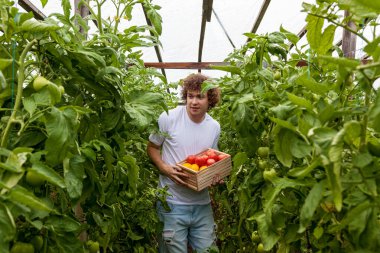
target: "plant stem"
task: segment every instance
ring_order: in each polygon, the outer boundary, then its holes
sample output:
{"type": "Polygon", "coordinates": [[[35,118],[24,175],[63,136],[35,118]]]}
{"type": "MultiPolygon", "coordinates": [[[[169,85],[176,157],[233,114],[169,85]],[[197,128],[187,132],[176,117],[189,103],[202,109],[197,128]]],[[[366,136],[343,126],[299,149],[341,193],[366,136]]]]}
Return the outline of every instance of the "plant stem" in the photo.
{"type": "Polygon", "coordinates": [[[23,88],[23,83],[25,78],[24,69],[25,71],[25,66],[24,61],[26,56],[28,52],[35,43],[38,41],[34,39],[26,45],[19,59],[18,81],[17,86],[18,84],[16,98],[13,110],[9,120],[8,121],[2,137],[0,147],[5,147],[7,141],[11,126],[16,117],[16,114],[19,109],[21,103],[23,88]]]}

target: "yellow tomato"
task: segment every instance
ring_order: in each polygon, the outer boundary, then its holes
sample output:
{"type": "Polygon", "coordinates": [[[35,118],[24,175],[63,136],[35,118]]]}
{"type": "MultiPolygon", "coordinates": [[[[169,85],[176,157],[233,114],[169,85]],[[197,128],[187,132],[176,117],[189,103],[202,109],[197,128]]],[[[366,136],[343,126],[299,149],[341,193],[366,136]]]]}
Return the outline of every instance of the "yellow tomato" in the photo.
{"type": "Polygon", "coordinates": [[[190,169],[192,168],[192,164],[188,163],[185,163],[181,165],[185,167],[187,168],[191,168],[190,169]]]}
{"type": "Polygon", "coordinates": [[[192,164],[191,166],[191,170],[192,169],[195,171],[199,171],[199,166],[196,164],[192,164]]]}
{"type": "Polygon", "coordinates": [[[208,167],[206,166],[201,166],[199,170],[201,171],[202,170],[208,167]]]}

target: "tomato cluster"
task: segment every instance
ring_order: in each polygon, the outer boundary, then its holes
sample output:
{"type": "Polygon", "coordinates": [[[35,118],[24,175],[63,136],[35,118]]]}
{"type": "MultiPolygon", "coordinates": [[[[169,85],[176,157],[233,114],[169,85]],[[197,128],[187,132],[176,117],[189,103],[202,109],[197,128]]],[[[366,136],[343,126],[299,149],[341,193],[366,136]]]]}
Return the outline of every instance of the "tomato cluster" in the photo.
{"type": "Polygon", "coordinates": [[[201,170],[210,166],[219,161],[224,159],[225,158],[229,156],[225,154],[217,154],[214,150],[210,149],[198,155],[190,155],[186,158],[186,162],[183,165],[194,170],[201,170]]]}

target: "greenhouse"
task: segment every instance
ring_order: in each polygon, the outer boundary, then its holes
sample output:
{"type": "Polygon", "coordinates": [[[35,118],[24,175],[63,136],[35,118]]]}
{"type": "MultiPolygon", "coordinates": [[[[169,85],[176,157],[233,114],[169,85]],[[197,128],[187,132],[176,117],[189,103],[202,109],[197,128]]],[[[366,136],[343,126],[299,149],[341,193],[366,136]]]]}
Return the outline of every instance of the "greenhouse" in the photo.
{"type": "Polygon", "coordinates": [[[175,0],[0,0],[0,131],[0,252],[8,253],[183,252],[366,252],[377,252],[380,247],[380,33],[380,0],[294,0],[290,1],[270,0],[175,0]]]}

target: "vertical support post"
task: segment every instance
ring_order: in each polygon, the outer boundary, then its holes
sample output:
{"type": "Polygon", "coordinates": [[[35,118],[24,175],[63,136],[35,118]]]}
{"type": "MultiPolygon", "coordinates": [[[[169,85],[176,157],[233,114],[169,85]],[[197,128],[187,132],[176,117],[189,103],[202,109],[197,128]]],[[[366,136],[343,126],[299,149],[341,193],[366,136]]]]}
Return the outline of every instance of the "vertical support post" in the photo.
{"type": "MultiPolygon", "coordinates": [[[[345,57],[350,58],[355,58],[356,44],[356,35],[345,29],[343,30],[342,47],[343,53],[345,57]]],[[[356,30],[357,28],[354,22],[350,21],[349,20],[348,25],[351,29],[356,30]]],[[[345,18],[348,18],[349,16],[349,12],[347,11],[345,11],[345,18]]]]}
{"type": "MultiPolygon", "coordinates": [[[[84,17],[88,15],[89,15],[89,11],[87,7],[85,5],[81,5],[79,8],[79,4],[80,0],[74,0],[75,12],[75,13],[81,15],[79,16],[84,17]]],[[[82,34],[84,34],[84,30],[83,27],[82,28],[80,25],[79,30],[82,34]]]]}

